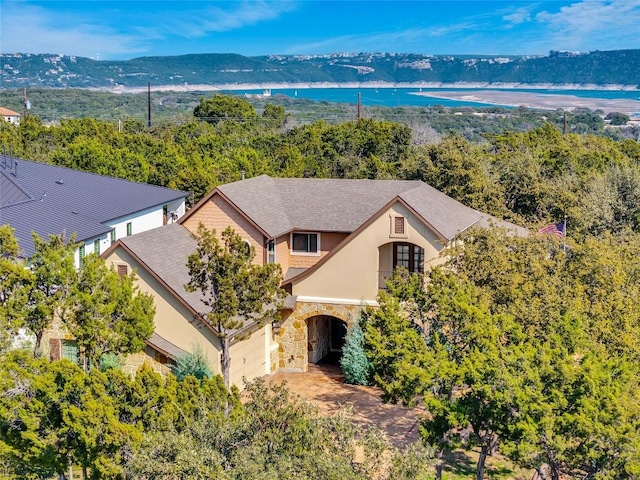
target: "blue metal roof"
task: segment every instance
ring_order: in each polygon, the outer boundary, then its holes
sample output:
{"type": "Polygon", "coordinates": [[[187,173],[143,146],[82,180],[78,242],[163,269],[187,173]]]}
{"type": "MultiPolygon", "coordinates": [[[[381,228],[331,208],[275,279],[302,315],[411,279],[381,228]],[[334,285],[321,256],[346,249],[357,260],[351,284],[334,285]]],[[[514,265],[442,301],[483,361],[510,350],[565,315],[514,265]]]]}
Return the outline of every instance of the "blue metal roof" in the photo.
{"type": "Polygon", "coordinates": [[[106,222],[186,197],[189,193],[162,187],[144,184],[37,162],[0,156],[0,224],[8,224],[13,227],[23,255],[28,257],[33,253],[32,230],[45,239],[50,234],[64,233],[68,236],[75,232],[78,241],[87,240],[101,235],[111,230],[106,222]]]}

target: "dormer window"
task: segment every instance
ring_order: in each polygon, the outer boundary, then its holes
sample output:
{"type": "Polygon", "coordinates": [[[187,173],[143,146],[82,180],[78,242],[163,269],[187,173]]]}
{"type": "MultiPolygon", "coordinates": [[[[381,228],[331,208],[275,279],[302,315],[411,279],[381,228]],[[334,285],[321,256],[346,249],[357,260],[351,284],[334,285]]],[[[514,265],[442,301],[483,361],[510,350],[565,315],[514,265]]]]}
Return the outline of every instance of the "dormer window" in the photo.
{"type": "Polygon", "coordinates": [[[296,233],[292,233],[291,241],[292,245],[292,254],[303,255],[319,255],[320,239],[320,235],[317,233],[296,233]]]}

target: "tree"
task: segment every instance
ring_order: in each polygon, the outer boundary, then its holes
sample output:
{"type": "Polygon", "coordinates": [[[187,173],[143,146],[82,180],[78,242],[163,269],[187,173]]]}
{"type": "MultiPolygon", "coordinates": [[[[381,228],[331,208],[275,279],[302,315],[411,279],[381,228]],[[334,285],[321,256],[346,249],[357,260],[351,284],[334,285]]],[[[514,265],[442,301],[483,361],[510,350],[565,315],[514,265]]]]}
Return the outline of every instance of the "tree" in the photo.
{"type": "Polygon", "coordinates": [[[200,314],[216,330],[221,342],[221,366],[225,385],[230,388],[230,369],[231,361],[229,349],[231,338],[242,339],[244,335],[241,331],[253,325],[260,326],[270,320],[275,320],[285,293],[280,287],[282,276],[280,266],[276,264],[259,265],[254,263],[255,250],[229,226],[221,234],[222,245],[214,230],[209,230],[200,223],[197,233],[198,249],[189,256],[187,265],[191,279],[185,288],[188,292],[200,291],[202,302],[210,309],[200,314]]]}
{"type": "Polygon", "coordinates": [[[48,241],[44,241],[34,233],[33,238],[35,251],[29,260],[30,277],[27,294],[28,298],[26,308],[24,325],[35,335],[34,356],[40,351],[42,337],[45,331],[51,324],[55,315],[60,314],[66,307],[75,275],[75,235],[66,241],[63,235],[50,235],[48,241]]]}
{"type": "Polygon", "coordinates": [[[1,225],[0,230],[0,353],[8,346],[24,322],[24,313],[27,300],[27,287],[30,277],[30,271],[26,269],[23,261],[19,257],[19,248],[12,229],[9,225],[1,225]]]}
{"type": "Polygon", "coordinates": [[[626,125],[630,120],[629,115],[619,112],[611,112],[605,116],[605,120],[610,120],[610,124],[617,126],[622,125],[626,125]]]}
{"type": "MultiPolygon", "coordinates": [[[[517,326],[508,316],[491,315],[486,297],[469,282],[439,269],[433,269],[430,274],[425,306],[427,313],[420,318],[413,312],[403,310],[398,300],[385,294],[380,296],[380,310],[367,310],[365,318],[365,339],[376,382],[383,389],[383,398],[411,405],[421,396],[429,413],[422,420],[424,440],[437,448],[437,477],[441,478],[443,452],[465,442],[478,445],[481,449],[477,465],[476,479],[484,479],[484,464],[487,456],[495,451],[500,439],[510,439],[514,434],[510,429],[511,421],[521,408],[519,404],[526,375],[523,375],[521,359],[525,352],[522,346],[522,336],[517,326]]],[[[419,297],[414,306],[422,303],[419,297]]]]}
{"type": "Polygon", "coordinates": [[[153,320],[155,313],[152,296],[142,292],[134,285],[135,273],[121,276],[111,267],[107,267],[102,259],[93,254],[86,257],[77,275],[77,279],[70,291],[70,306],[61,317],[80,347],[84,349],[85,367],[87,371],[94,366],[99,366],[102,356],[110,353],[125,354],[141,351],[145,345],[145,340],[149,338],[153,332],[153,320]]]}
{"type": "Polygon", "coordinates": [[[201,98],[198,106],[196,106],[193,113],[195,117],[210,123],[216,124],[223,120],[232,120],[238,122],[249,120],[257,119],[257,114],[251,103],[241,97],[216,94],[210,99],[201,98]]]}
{"type": "Polygon", "coordinates": [[[280,105],[270,104],[269,103],[265,105],[264,110],[262,114],[263,119],[265,119],[267,123],[267,126],[274,128],[279,128],[283,127],[286,121],[286,112],[284,107],[280,105]]]}
{"type": "Polygon", "coordinates": [[[9,449],[8,455],[20,466],[24,475],[36,475],[40,478],[47,478],[56,473],[61,479],[71,465],[78,464],[83,468],[84,476],[92,479],[117,478],[121,471],[121,452],[124,445],[135,448],[141,434],[135,427],[118,422],[114,400],[104,391],[102,373],[95,371],[90,376],[67,360],[53,362],[40,358],[30,358],[22,352],[15,351],[4,357],[0,363],[0,418],[0,439],[9,449]]]}
{"type": "Polygon", "coordinates": [[[340,363],[343,372],[345,376],[345,383],[359,385],[369,385],[370,365],[364,350],[364,335],[358,319],[354,319],[347,330],[341,356],[340,363]]]}

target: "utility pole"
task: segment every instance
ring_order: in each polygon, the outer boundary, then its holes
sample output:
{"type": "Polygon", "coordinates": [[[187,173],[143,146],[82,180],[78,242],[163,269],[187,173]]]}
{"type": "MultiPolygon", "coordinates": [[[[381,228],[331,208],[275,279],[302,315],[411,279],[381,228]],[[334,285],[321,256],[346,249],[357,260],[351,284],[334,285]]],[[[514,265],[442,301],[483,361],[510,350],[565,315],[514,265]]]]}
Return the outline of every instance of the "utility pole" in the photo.
{"type": "Polygon", "coordinates": [[[30,104],[27,98],[27,94],[26,89],[25,87],[23,91],[23,96],[22,101],[23,99],[24,115],[25,120],[28,116],[28,111],[30,107],[30,104]]]}
{"type": "Polygon", "coordinates": [[[151,128],[152,124],[151,117],[151,97],[150,86],[150,82],[148,82],[148,128],[151,128]]]}
{"type": "Polygon", "coordinates": [[[564,118],[563,135],[566,136],[568,131],[567,115],[565,111],[564,113],[564,118]]]}

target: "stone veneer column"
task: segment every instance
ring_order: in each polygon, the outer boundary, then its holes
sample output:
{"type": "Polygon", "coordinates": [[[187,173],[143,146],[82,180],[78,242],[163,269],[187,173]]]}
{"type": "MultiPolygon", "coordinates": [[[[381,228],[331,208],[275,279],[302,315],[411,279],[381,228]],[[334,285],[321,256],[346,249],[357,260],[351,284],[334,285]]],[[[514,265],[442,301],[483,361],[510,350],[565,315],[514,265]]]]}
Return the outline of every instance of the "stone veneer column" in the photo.
{"type": "Polygon", "coordinates": [[[283,319],[279,333],[276,338],[278,342],[278,355],[277,370],[305,372],[308,370],[308,340],[307,319],[314,316],[323,315],[337,318],[350,325],[352,317],[359,313],[362,307],[355,305],[339,305],[319,303],[309,303],[299,302],[293,312],[283,319]]]}

